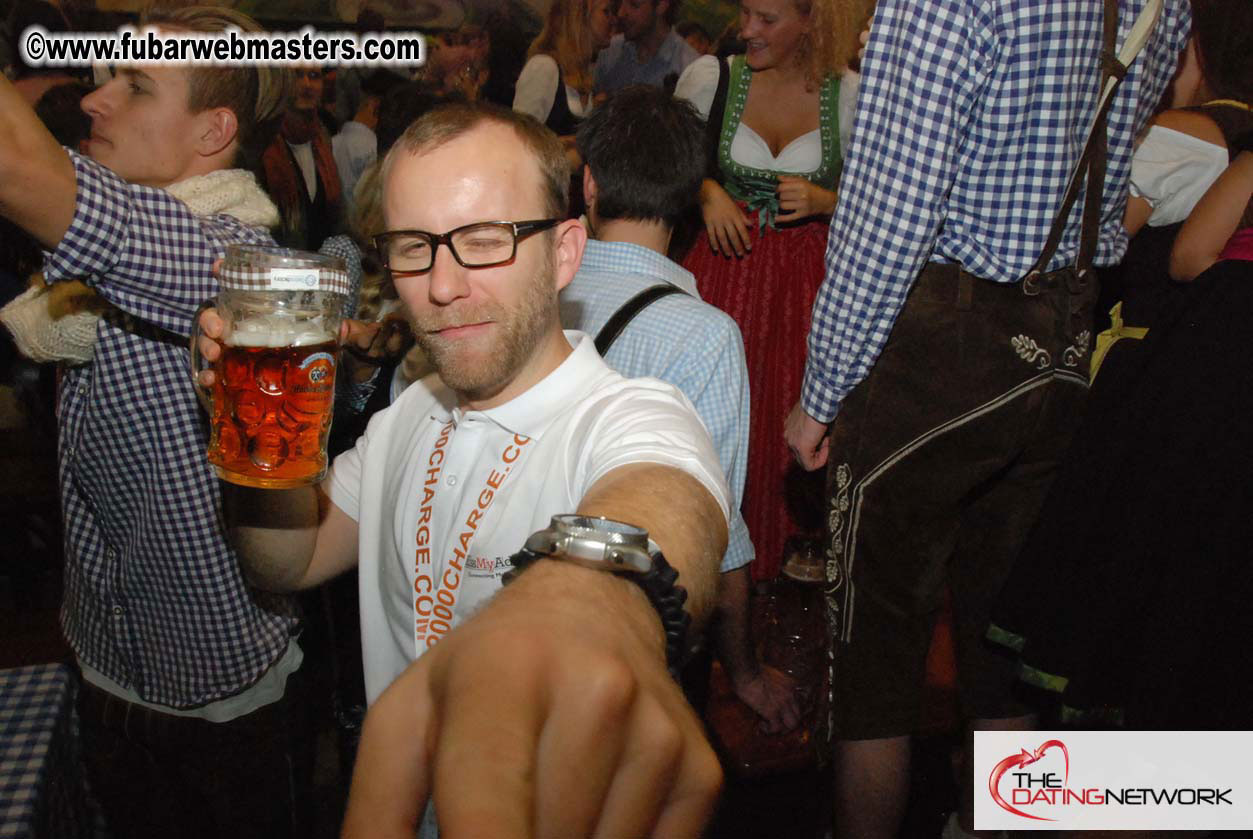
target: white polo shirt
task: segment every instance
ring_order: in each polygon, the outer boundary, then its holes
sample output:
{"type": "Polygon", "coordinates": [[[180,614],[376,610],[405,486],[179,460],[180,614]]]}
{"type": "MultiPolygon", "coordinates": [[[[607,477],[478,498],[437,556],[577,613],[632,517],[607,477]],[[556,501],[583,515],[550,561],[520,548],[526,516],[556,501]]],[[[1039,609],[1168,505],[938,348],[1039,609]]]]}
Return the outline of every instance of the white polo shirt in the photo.
{"type": "Polygon", "coordinates": [[[547,526],[552,515],[574,512],[587,490],[606,473],[627,464],[645,462],[670,465],[689,473],[707,487],[727,516],[730,498],[716,453],[701,420],[678,389],[657,379],[626,379],[605,365],[587,334],[566,331],[574,351],[555,371],[518,398],[485,412],[457,409],[455,395],[434,375],[410,386],[389,408],[375,416],[355,447],[335,460],[329,483],[332,502],[359,523],[359,582],[366,695],[370,704],[410,662],[490,598],[511,566],[508,560],[532,533],[547,526]]]}

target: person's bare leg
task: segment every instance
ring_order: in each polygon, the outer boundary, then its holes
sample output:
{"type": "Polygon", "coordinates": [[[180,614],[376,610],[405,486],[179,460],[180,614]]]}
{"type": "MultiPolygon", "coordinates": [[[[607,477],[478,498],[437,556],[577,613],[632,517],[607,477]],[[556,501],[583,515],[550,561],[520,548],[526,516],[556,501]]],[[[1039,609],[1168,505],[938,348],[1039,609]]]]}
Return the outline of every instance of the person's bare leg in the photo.
{"type": "Polygon", "coordinates": [[[972,719],[967,727],[965,745],[959,783],[962,793],[958,822],[963,831],[978,837],[996,837],[997,831],[974,831],[974,805],[975,785],[973,776],[974,758],[974,731],[989,731],[1030,730],[1037,728],[1037,719],[1034,714],[1012,718],[996,719],[972,719]]]}
{"type": "Polygon", "coordinates": [[[902,823],[908,796],[911,747],[908,735],[883,739],[838,741],[836,745],[834,759],[834,819],[836,839],[895,839],[902,823]]]}

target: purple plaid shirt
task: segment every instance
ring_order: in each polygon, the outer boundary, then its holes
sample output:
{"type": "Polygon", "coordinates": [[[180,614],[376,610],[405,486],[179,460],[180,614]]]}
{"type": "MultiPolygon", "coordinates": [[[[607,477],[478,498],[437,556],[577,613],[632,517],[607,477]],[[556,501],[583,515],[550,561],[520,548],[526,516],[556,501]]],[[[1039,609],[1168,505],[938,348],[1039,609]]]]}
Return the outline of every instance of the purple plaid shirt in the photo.
{"type": "Polygon", "coordinates": [[[219,481],[206,459],[207,423],[193,390],[189,369],[188,336],[197,305],[218,293],[210,266],[230,243],[273,243],[267,233],[223,215],[196,218],[185,204],[159,189],[129,184],[87,158],[71,153],[77,176],[77,201],[73,221],[59,245],[45,260],[47,280],[81,279],[132,318],[100,322],[93,363],[66,369],[60,388],[59,417],[60,479],[65,527],[66,567],[62,623],[68,642],[85,663],[151,702],[185,709],[236,694],[253,684],[285,651],[298,622],[293,601],[247,587],[221,524],[219,481]]]}

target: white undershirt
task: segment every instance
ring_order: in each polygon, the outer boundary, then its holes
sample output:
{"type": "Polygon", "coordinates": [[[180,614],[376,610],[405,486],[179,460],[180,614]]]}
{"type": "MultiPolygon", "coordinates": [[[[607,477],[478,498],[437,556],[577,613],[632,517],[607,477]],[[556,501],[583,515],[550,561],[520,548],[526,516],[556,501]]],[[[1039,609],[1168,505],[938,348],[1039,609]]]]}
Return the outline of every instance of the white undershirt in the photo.
{"type": "MultiPolygon", "coordinates": [[[[731,159],[744,166],[772,171],[801,173],[812,172],[822,164],[821,131],[817,129],[797,137],[781,150],[777,156],[772,154],[768,143],[741,119],[733,138],[730,153],[731,159]]],[[[707,120],[716,92],[719,74],[718,58],[712,56],[702,56],[687,67],[676,84],[675,96],[690,101],[703,119],[707,120]]],[[[849,146],[855,114],[856,96],[860,75],[849,70],[840,79],[838,114],[841,156],[849,146]]],[[[731,58],[726,59],[729,67],[731,58]]]]}
{"type": "Polygon", "coordinates": [[[1228,165],[1229,155],[1227,148],[1170,128],[1154,125],[1137,148],[1133,157],[1130,185],[1131,195],[1145,199],[1154,209],[1147,223],[1151,226],[1165,226],[1185,220],[1200,199],[1228,165]]]}
{"type": "MultiPolygon", "coordinates": [[[[516,84],[513,110],[528,114],[542,122],[546,121],[555,102],[559,73],[557,62],[551,56],[542,54],[529,59],[520,73],[516,84]]],[[[568,108],[575,117],[584,117],[592,109],[585,105],[578,90],[566,83],[565,92],[568,108]]]]}

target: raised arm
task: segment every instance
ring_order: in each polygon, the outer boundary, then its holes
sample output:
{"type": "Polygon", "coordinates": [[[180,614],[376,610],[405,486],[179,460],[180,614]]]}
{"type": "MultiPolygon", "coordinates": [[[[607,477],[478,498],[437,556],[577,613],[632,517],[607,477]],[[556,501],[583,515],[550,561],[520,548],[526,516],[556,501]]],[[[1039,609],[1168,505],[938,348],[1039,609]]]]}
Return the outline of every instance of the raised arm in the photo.
{"type": "MultiPolygon", "coordinates": [[[[445,837],[616,836],[697,836],[712,812],[722,774],[697,718],[666,669],[660,621],[637,586],[605,573],[543,559],[500,592],[478,615],[454,631],[406,671],[377,701],[366,721],[342,836],[347,837],[411,837],[430,792],[445,837]]],[[[700,623],[712,608],[718,563],[726,543],[725,511],[701,482],[672,467],[637,463],[615,469],[595,482],[578,508],[580,513],[610,517],[647,528],[678,572],[695,620],[700,623]]]]}
{"type": "Polygon", "coordinates": [[[7,79],[0,77],[0,214],[28,232],[48,248],[56,247],[73,219],[76,196],[76,181],[74,168],[66,152],[41,122],[31,107],[7,79]]]}

